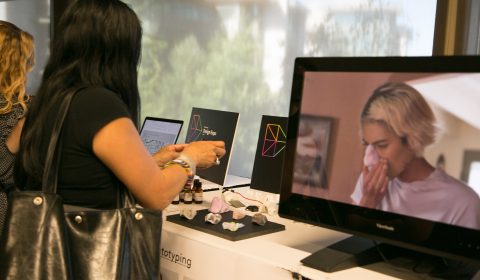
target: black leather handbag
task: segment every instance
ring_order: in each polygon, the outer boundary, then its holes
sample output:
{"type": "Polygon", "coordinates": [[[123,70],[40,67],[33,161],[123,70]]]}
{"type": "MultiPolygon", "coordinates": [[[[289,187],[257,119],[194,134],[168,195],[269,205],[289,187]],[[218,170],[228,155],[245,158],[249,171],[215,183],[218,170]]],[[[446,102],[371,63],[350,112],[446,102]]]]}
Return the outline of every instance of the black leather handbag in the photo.
{"type": "Polygon", "coordinates": [[[136,207],[132,195],[123,187],[119,187],[120,207],[112,210],[99,210],[63,205],[61,197],[56,194],[58,166],[60,157],[59,148],[61,146],[60,133],[71,100],[75,93],[71,93],[62,103],[49,146],[43,178],[42,191],[14,191],[9,198],[9,205],[4,232],[0,239],[0,279],[160,279],[160,248],[162,217],[161,211],[136,207]]]}

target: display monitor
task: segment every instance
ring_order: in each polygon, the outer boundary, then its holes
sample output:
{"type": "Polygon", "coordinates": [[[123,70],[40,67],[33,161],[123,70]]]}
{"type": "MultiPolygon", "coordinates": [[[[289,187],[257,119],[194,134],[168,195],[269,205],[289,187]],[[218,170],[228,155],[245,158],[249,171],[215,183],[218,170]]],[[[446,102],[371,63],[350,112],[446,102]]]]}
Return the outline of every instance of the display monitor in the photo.
{"type": "MultiPolygon", "coordinates": [[[[384,244],[446,259],[459,261],[479,266],[480,259],[480,56],[446,56],[442,57],[401,57],[299,58],[295,60],[287,136],[286,156],[279,208],[279,216],[351,234],[361,240],[374,240],[369,244],[384,244]]],[[[304,260],[304,264],[328,271],[340,266],[330,251],[319,252],[304,260]]],[[[345,256],[339,256],[338,261],[344,260],[345,256]]],[[[355,245],[342,246],[353,249],[355,245]]]]}
{"type": "Polygon", "coordinates": [[[183,125],[183,120],[170,119],[154,117],[146,116],[140,130],[140,136],[146,148],[152,155],[158,151],[163,147],[168,145],[175,144],[177,141],[183,125]]]}

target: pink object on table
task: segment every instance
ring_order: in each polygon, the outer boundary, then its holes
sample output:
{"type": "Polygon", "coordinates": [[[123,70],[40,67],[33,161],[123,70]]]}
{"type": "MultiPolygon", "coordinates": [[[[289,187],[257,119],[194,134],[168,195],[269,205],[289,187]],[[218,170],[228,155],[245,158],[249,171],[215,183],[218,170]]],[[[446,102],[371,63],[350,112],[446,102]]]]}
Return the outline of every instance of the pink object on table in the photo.
{"type": "Polygon", "coordinates": [[[232,219],[237,220],[243,219],[246,215],[243,211],[238,210],[234,210],[232,214],[232,219]]]}
{"type": "Polygon", "coordinates": [[[212,200],[211,205],[209,209],[209,212],[214,213],[224,213],[229,211],[230,209],[228,204],[223,201],[220,197],[214,197],[212,200]]]}

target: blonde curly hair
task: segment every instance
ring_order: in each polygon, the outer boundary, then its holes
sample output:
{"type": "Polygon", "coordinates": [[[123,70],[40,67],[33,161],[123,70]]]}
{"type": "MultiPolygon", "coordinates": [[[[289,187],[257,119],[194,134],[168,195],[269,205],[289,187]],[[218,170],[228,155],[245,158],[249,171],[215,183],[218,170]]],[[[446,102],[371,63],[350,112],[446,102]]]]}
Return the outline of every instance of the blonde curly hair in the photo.
{"type": "Polygon", "coordinates": [[[26,86],[27,74],[33,67],[35,62],[34,45],[34,40],[32,35],[22,30],[13,24],[5,21],[0,21],[0,92],[6,100],[0,104],[0,114],[5,114],[10,112],[16,103],[26,109],[26,102],[29,98],[26,93],[26,86]]]}

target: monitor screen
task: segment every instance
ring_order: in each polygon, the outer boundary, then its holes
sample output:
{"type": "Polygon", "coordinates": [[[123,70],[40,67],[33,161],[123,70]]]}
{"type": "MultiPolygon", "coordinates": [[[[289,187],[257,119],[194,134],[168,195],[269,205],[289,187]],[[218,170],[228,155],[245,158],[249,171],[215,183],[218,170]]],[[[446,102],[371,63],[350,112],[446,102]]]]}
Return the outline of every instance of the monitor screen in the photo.
{"type": "Polygon", "coordinates": [[[435,255],[480,264],[480,258],[480,89],[480,57],[451,56],[447,57],[367,57],[345,58],[297,58],[295,62],[288,128],[285,167],[280,198],[279,212],[280,216],[435,255]]]}
{"type": "Polygon", "coordinates": [[[140,130],[140,136],[145,146],[149,153],[153,155],[155,153],[161,148],[167,145],[175,144],[177,142],[181,129],[183,125],[183,120],[167,119],[147,116],[144,121],[140,130]]]}

